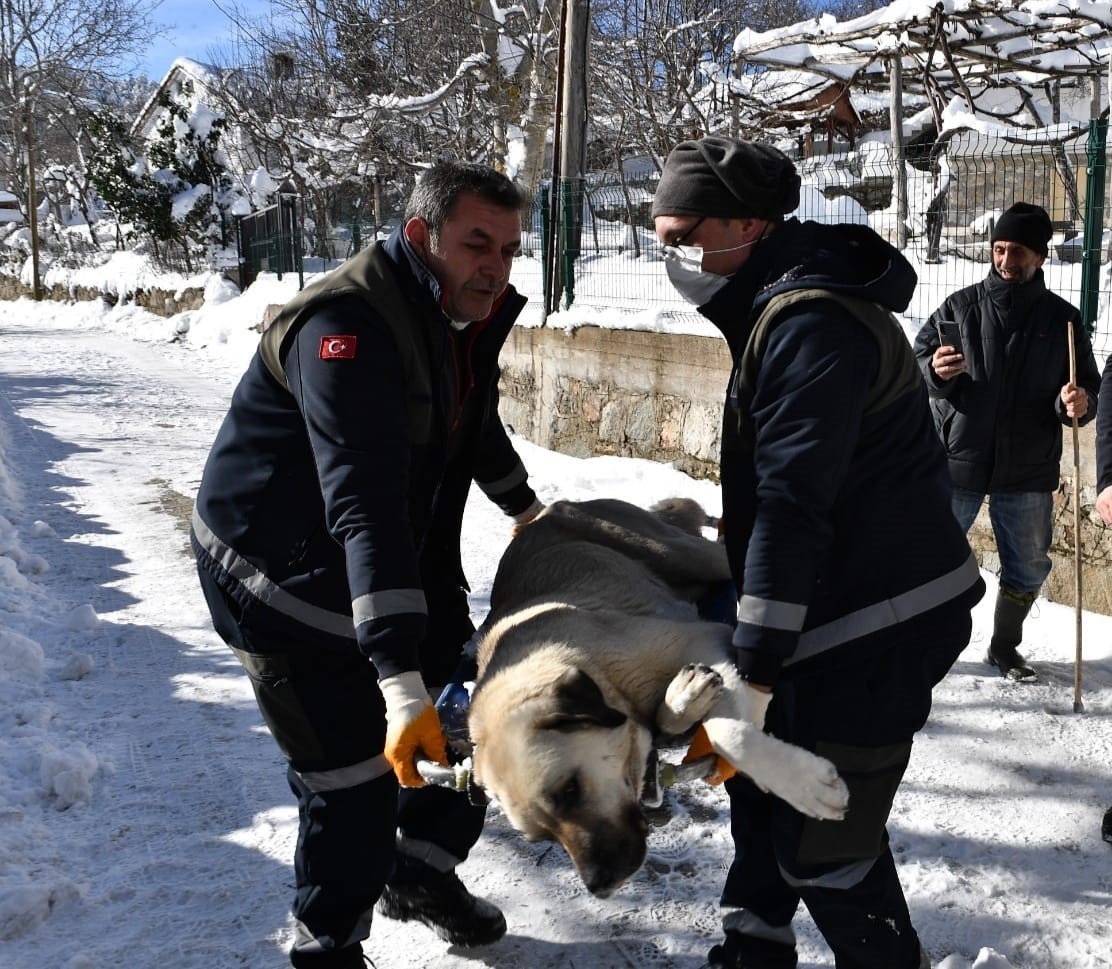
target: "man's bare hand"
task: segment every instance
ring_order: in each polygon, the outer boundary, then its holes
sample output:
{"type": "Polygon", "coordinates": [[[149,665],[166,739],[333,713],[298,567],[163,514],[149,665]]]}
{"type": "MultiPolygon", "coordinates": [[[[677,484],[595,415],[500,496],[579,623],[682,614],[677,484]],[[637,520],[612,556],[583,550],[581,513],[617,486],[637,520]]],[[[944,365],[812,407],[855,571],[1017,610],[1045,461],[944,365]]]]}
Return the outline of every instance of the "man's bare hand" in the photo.
{"type": "Polygon", "coordinates": [[[1086,416],[1088,408],[1088,400],[1087,393],[1072,383],[1068,383],[1061,389],[1061,398],[1067,416],[1073,419],[1081,419],[1086,416]]]}
{"type": "Polygon", "coordinates": [[[1096,500],[1096,508],[1102,519],[1107,524],[1112,525],[1112,484],[1102,490],[1099,494],[1096,500]]]}
{"type": "Polygon", "coordinates": [[[934,352],[931,362],[932,369],[941,380],[950,381],[966,371],[965,356],[955,351],[954,347],[947,345],[942,345],[934,352]]]}

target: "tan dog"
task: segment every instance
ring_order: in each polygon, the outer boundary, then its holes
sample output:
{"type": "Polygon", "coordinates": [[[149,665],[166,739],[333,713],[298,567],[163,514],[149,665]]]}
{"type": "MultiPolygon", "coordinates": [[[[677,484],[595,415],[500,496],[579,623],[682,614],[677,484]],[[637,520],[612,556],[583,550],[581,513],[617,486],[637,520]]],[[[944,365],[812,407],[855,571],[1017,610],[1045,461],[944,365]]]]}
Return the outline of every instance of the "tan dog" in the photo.
{"type": "Polygon", "coordinates": [[[849,795],[831,763],[761,732],[752,690],[737,677],[731,657],[730,626],[698,620],[694,604],[712,584],[730,578],[723,546],[698,534],[706,516],[695,502],[675,499],[649,512],[623,501],[554,502],[512,541],[501,560],[493,585],[488,630],[478,645],[479,674],[468,717],[476,780],[497,800],[512,824],[531,840],[556,840],[567,850],[588,890],[607,897],[639,868],[645,857],[647,826],[639,801],[654,731],[678,735],[701,720],[716,751],[760,785],[812,817],[843,818],[849,795]]]}

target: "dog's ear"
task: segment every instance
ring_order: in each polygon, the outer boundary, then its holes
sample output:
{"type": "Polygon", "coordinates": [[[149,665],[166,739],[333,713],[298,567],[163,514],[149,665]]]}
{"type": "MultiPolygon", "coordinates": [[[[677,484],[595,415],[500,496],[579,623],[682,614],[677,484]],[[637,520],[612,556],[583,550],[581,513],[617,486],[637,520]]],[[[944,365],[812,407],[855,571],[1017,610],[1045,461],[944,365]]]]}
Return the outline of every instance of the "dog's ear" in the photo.
{"type": "Polygon", "coordinates": [[[622,725],[627,719],[622,712],[608,706],[599,687],[587,673],[577,668],[572,668],[563,673],[554,688],[552,709],[539,719],[537,726],[541,728],[567,732],[595,726],[614,728],[622,725]]]}

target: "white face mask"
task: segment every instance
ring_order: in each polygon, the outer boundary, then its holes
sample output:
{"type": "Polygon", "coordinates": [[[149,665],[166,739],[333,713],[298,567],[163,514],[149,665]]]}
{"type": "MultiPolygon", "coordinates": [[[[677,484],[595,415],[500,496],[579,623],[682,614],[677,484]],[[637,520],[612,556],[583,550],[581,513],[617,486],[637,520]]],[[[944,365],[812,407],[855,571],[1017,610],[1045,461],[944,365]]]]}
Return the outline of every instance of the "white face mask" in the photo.
{"type": "Polygon", "coordinates": [[[732,278],[702,270],[702,261],[705,254],[715,254],[743,249],[760,242],[759,238],[738,246],[716,250],[704,251],[700,246],[666,245],[662,246],[666,271],[671,283],[684,300],[696,306],[706,305],[732,278]]]}

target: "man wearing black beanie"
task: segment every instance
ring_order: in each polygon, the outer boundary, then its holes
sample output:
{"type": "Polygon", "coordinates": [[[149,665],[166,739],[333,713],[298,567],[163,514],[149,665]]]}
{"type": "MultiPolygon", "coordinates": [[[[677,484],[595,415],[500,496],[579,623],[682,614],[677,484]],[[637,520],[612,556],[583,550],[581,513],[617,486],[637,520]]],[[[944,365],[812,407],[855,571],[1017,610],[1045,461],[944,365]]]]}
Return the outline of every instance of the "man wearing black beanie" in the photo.
{"type": "MultiPolygon", "coordinates": [[[[838,768],[850,792],[845,820],[810,819],[740,776],[720,756],[713,780],[727,779],[735,852],[721,899],[726,940],[709,950],[708,969],[795,969],[797,958],[792,921],[801,900],[833,951],[837,964],[862,969],[930,969],[909,915],[886,831],[887,816],[910,757],[913,736],[925,723],[933,689],[969,641],[972,608],[985,592],[976,562],[950,511],[950,488],[945,461],[910,345],[892,313],[906,309],[917,279],[902,255],[865,226],[804,223],[789,216],[799,205],[800,178],[791,159],[769,146],[711,136],[677,145],[666,161],[652,210],[669,277],[680,292],[723,332],[734,359],[722,426],[723,533],[739,600],[733,640],[736,664],[769,733],[826,757],[838,768]]],[[[708,753],[710,741],[699,732],[690,756],[708,753]]]]}
{"type": "Polygon", "coordinates": [[[1095,417],[1100,378],[1089,338],[1076,309],[1046,288],[1042,270],[1054,228],[1047,212],[1038,205],[1017,201],[998,218],[991,233],[992,265],[985,280],[951,294],[920,329],[914,349],[928,386],[936,427],[946,447],[954,489],[952,510],[962,528],[968,532],[986,498],[1000,561],[1000,580],[986,662],[1014,681],[1034,681],[1038,675],[1019,652],[1024,621],[1051,568],[1052,496],[1059,484],[1063,426],[1088,423],[1095,417]],[[1068,324],[1072,320],[1077,383],[1070,383],[1068,324]]]}

